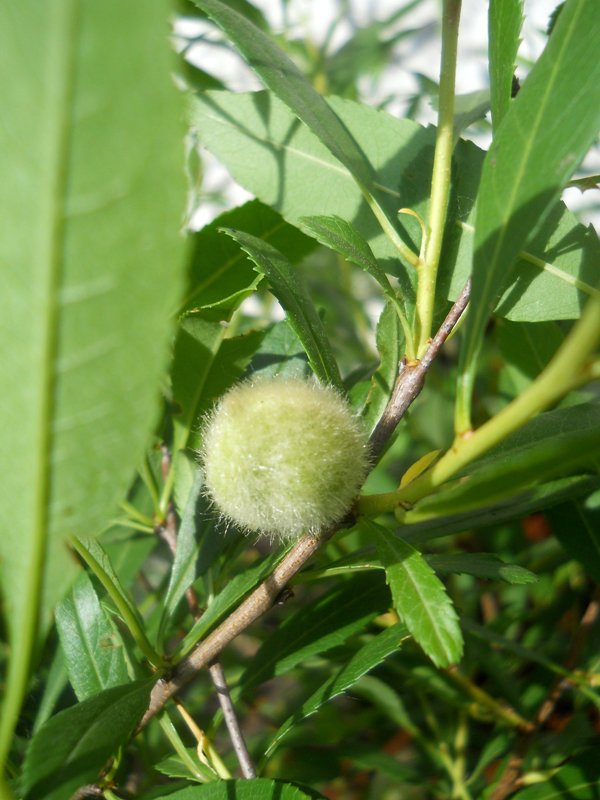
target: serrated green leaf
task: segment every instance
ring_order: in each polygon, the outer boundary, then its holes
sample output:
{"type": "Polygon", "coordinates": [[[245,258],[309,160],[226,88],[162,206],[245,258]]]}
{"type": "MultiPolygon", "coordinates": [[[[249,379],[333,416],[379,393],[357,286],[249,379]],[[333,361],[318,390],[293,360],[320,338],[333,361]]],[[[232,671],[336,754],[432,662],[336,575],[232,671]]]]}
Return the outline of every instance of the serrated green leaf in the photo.
{"type": "MultiPolygon", "coordinates": [[[[578,318],[587,297],[598,296],[596,266],[600,257],[600,243],[594,230],[577,223],[576,217],[561,203],[554,204],[535,235],[518,254],[512,277],[507,274],[508,284],[494,310],[495,316],[522,322],[533,322],[578,318]]],[[[459,147],[455,152],[456,161],[460,162],[456,172],[455,184],[457,196],[457,226],[448,230],[448,245],[440,275],[440,288],[454,302],[472,271],[476,207],[464,200],[464,196],[475,198],[479,183],[479,171],[475,169],[474,156],[483,154],[464,143],[466,150],[471,149],[469,161],[465,159],[459,147]],[[447,264],[453,265],[452,275],[447,270],[447,264]]]]}
{"type": "Polygon", "coordinates": [[[463,641],[456,612],[444,586],[420,553],[406,542],[373,523],[369,523],[369,528],[375,534],[378,553],[385,570],[396,611],[414,638],[437,666],[448,666],[460,660],[463,649],[463,641]]]}
{"type": "Polygon", "coordinates": [[[186,591],[196,579],[196,563],[200,545],[197,539],[197,525],[199,517],[206,509],[206,501],[202,494],[203,486],[203,477],[198,467],[188,498],[177,533],[177,545],[166,594],[164,598],[161,619],[158,630],[158,641],[162,644],[162,636],[166,622],[174,612],[186,591]]]}
{"type": "Polygon", "coordinates": [[[465,425],[483,332],[493,308],[509,281],[519,252],[536,234],[552,209],[564,186],[589,148],[600,127],[600,61],[596,58],[597,42],[600,35],[600,16],[591,0],[573,0],[566,6],[546,47],[505,116],[485,160],[477,203],[471,300],[461,352],[461,400],[458,411],[465,425]]]}
{"type": "Polygon", "coordinates": [[[220,227],[230,227],[257,236],[279,250],[293,263],[297,263],[315,247],[314,242],[295,227],[284,221],[278,213],[256,199],[223,214],[193,236],[193,249],[190,270],[189,288],[182,306],[183,312],[199,308],[220,308],[225,319],[227,312],[239,306],[243,299],[253,293],[261,279],[252,268],[235,243],[220,234],[220,227]]]}
{"type": "MultiPolygon", "coordinates": [[[[274,206],[292,225],[299,225],[302,216],[336,216],[350,221],[368,244],[386,272],[398,277],[402,296],[408,309],[414,304],[414,275],[406,272],[399,264],[397,251],[376,222],[351,174],[297,118],[277,97],[267,92],[240,93],[210,92],[192,99],[190,109],[191,121],[199,140],[224,162],[238,182],[267,204],[274,206]],[[253,169],[258,160],[262,170],[253,169]]],[[[424,215],[426,211],[426,187],[430,179],[431,160],[419,159],[419,154],[432,152],[434,140],[433,133],[408,120],[398,120],[384,113],[338,98],[329,98],[328,102],[372,161],[378,178],[367,187],[389,217],[396,219],[399,206],[406,205],[424,215]]],[[[415,245],[421,232],[415,221],[403,216],[397,226],[415,245]]]]}
{"type": "MultiPolygon", "coordinates": [[[[414,302],[413,277],[398,271],[397,253],[375,222],[351,176],[277,98],[265,92],[244,94],[217,91],[193,99],[191,116],[201,142],[224,162],[238,183],[281,212],[292,225],[299,225],[301,217],[311,215],[337,216],[350,221],[368,244],[386,273],[399,277],[402,295],[409,310],[414,302]]],[[[594,294],[600,247],[595,233],[581,225],[562,203],[556,203],[515,268],[515,276],[502,297],[496,314],[519,322],[577,318],[587,295],[594,294]]],[[[425,218],[427,214],[427,188],[430,180],[434,133],[407,119],[398,120],[381,111],[334,97],[327,99],[373,163],[378,180],[370,189],[391,215],[401,207],[409,207],[425,218]]],[[[455,301],[469,275],[472,265],[474,210],[484,153],[470,142],[458,141],[454,154],[453,199],[440,274],[440,291],[455,301]]],[[[416,250],[421,233],[414,219],[402,214],[400,224],[416,250]]]]}
{"type": "Polygon", "coordinates": [[[242,692],[247,692],[252,688],[275,676],[287,673],[296,665],[312,656],[322,653],[342,644],[352,635],[362,630],[373,618],[388,609],[391,598],[382,576],[370,574],[353,576],[288,617],[262,645],[240,678],[239,687],[242,692]]]}
{"type": "Polygon", "coordinates": [[[222,319],[223,313],[214,308],[189,314],[182,319],[175,345],[172,369],[172,381],[174,406],[173,417],[175,432],[173,448],[175,452],[184,447],[196,447],[200,436],[199,423],[203,413],[209,410],[214,401],[240,377],[255,351],[259,347],[264,335],[262,331],[251,331],[238,337],[226,338],[226,321],[222,319]]]}
{"type": "Polygon", "coordinates": [[[395,250],[413,267],[418,266],[418,256],[403,240],[398,233],[395,212],[389,213],[389,204],[382,204],[372,190],[374,170],[371,164],[351,132],[324,98],[302,74],[292,60],[258,29],[219,0],[192,0],[208,13],[227,34],[263,81],[319,139],[340,164],[346,168],[358,188],[363,199],[395,250]]]}
{"type": "Polygon", "coordinates": [[[516,62],[520,33],[523,22],[523,0],[490,0],[488,16],[488,22],[489,42],[488,47],[492,121],[494,131],[496,131],[500,123],[508,110],[512,92],[512,85],[516,62]]]}
{"type": "Polygon", "coordinates": [[[148,705],[153,681],[140,681],[108,689],[59,713],[46,722],[32,740],[26,754],[23,777],[23,789],[26,800],[65,800],[80,786],[94,781],[104,764],[129,737],[148,705]]]}
{"type": "Polygon", "coordinates": [[[180,228],[185,199],[180,98],[171,80],[171,52],[167,37],[169,2],[136,0],[123,6],[118,0],[47,3],[24,0],[15,6],[3,4],[0,13],[1,58],[3,73],[19,77],[4,86],[3,109],[10,124],[0,130],[1,189],[0,206],[5,229],[1,244],[3,312],[1,316],[2,363],[5,373],[2,414],[3,451],[11,454],[11,467],[2,480],[3,517],[18,506],[21,520],[0,538],[0,567],[11,656],[0,726],[0,762],[4,756],[28,679],[31,651],[47,632],[53,607],[74,578],[75,566],[63,538],[74,533],[93,535],[105,525],[128,485],[159,412],[159,381],[166,362],[171,330],[170,318],[182,288],[183,244],[180,228]]]}
{"type": "Polygon", "coordinates": [[[224,228],[225,233],[236,241],[254,263],[258,271],[266,276],[272,291],[286,312],[290,324],[302,343],[313,370],[320,382],[342,388],[341,377],[321,320],[298,273],[284,256],[269,244],[249,234],[224,228]]]}
{"type": "Polygon", "coordinates": [[[270,756],[283,738],[297,723],[316,712],[323,704],[349,689],[356,681],[399,649],[403,640],[407,637],[407,631],[403,624],[396,624],[376,636],[354,654],[347,664],[315,691],[300,707],[293,715],[288,718],[278,730],[266,751],[265,756],[270,756]]]}
{"type": "Polygon", "coordinates": [[[596,493],[586,500],[576,499],[570,502],[556,506],[547,513],[553,534],[557,537],[567,554],[581,563],[585,569],[596,581],[600,581],[600,516],[599,495],[596,493]]]}
{"type": "Polygon", "coordinates": [[[379,319],[376,331],[376,344],[380,359],[380,363],[371,380],[363,412],[363,417],[368,430],[372,431],[377,424],[392,394],[398,374],[399,365],[404,353],[404,339],[397,313],[389,300],[384,307],[379,319]]]}
{"type": "Polygon", "coordinates": [[[77,697],[80,701],[97,694],[106,689],[127,683],[129,677],[122,639],[102,607],[91,582],[86,574],[82,573],[66,597],[61,600],[56,609],[56,623],[69,679],[77,697]]]}
{"type": "Polygon", "coordinates": [[[143,620],[129,593],[125,590],[115,572],[107,553],[99,542],[93,539],[78,539],[71,542],[73,546],[93,572],[96,577],[104,587],[137,644],[151,663],[157,665],[159,660],[146,635],[143,620]]]}
{"type": "Polygon", "coordinates": [[[520,585],[535,583],[538,579],[536,575],[529,570],[520,566],[504,562],[501,558],[493,554],[481,553],[459,553],[426,556],[426,561],[435,571],[444,574],[468,574],[477,577],[490,580],[500,580],[507,583],[520,585]]]}
{"type": "Polygon", "coordinates": [[[372,168],[359,146],[343,123],[285,53],[276,46],[271,39],[220,0],[192,0],[202,9],[222,28],[269,88],[276,93],[315,134],[356,179],[366,185],[371,182],[372,168]]]}
{"type": "Polygon", "coordinates": [[[286,319],[273,324],[267,331],[249,366],[249,375],[272,378],[281,377],[308,378],[311,372],[305,352],[300,340],[286,319]]]}
{"type": "Polygon", "coordinates": [[[323,797],[317,792],[308,788],[300,788],[293,784],[267,779],[258,778],[246,780],[231,780],[221,781],[201,787],[191,787],[155,798],[155,800],[318,800],[323,797]]]}
{"type": "Polygon", "coordinates": [[[385,273],[378,263],[370,248],[368,243],[353,226],[338,216],[333,216],[312,216],[302,217],[300,221],[305,229],[322,244],[340,254],[348,261],[354,264],[374,278],[383,290],[385,295],[397,304],[398,299],[385,273]]]}

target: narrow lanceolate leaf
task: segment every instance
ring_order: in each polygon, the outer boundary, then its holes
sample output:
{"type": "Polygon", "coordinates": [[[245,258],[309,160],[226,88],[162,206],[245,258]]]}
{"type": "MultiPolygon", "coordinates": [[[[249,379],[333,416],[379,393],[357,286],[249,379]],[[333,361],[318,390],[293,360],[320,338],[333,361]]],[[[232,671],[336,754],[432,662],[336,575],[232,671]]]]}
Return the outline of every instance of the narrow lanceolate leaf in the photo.
{"type": "Polygon", "coordinates": [[[523,0],[490,0],[488,22],[489,44],[489,66],[492,122],[494,131],[496,131],[510,104],[512,86],[521,29],[523,21],[523,0]]]}
{"type": "Polygon", "coordinates": [[[190,787],[164,795],[156,796],[156,800],[234,800],[287,800],[318,800],[324,796],[314,790],[273,780],[261,778],[246,780],[231,780],[214,782],[202,787],[190,787]]]}
{"type": "Polygon", "coordinates": [[[173,450],[175,453],[186,446],[192,429],[197,426],[199,411],[205,392],[205,387],[211,367],[222,345],[226,329],[220,322],[220,313],[208,310],[187,314],[180,322],[175,342],[171,374],[171,382],[175,409],[173,414],[174,434],[173,450]]]}
{"type": "Polygon", "coordinates": [[[247,20],[220,0],[192,0],[195,4],[204,9],[226,33],[262,80],[317,137],[341,165],[346,168],[359,189],[364,200],[395,249],[415,268],[418,264],[418,257],[400,237],[397,231],[396,210],[391,213],[387,204],[383,204],[373,191],[373,167],[350,131],[332,108],[298,69],[292,60],[264,34],[247,20]]]}
{"type": "Polygon", "coordinates": [[[288,672],[299,663],[317,654],[321,654],[344,643],[350,636],[363,630],[372,619],[389,608],[390,596],[382,575],[370,574],[351,577],[286,619],[262,645],[240,678],[239,686],[245,692],[271,678],[288,672]]]}
{"type": "Polygon", "coordinates": [[[173,413],[174,429],[173,451],[177,452],[181,448],[197,448],[201,434],[201,417],[210,409],[217,398],[239,378],[262,341],[264,335],[263,331],[251,331],[236,337],[225,338],[226,326],[222,324],[224,315],[219,310],[207,309],[188,314],[181,321],[175,344],[171,376],[174,405],[173,413]]]}
{"type": "Polygon", "coordinates": [[[125,684],[129,680],[123,642],[100,603],[94,588],[86,573],[82,573],[68,594],[58,605],[56,611],[56,623],[69,679],[78,699],[83,700],[99,693],[104,689],[125,684]]]}
{"type": "Polygon", "coordinates": [[[220,592],[216,594],[213,600],[182,641],[177,655],[178,659],[186,655],[205,634],[220,621],[234,608],[262,581],[270,574],[286,552],[286,548],[281,548],[257,564],[252,566],[229,581],[220,592]]]}
{"type": "Polygon", "coordinates": [[[371,379],[363,413],[363,418],[369,431],[374,429],[382,415],[393,391],[398,374],[398,366],[405,353],[404,348],[405,343],[399,319],[392,302],[387,301],[379,318],[376,331],[376,344],[380,359],[380,364],[371,379]]]}
{"type": "Polygon", "coordinates": [[[417,545],[436,538],[473,528],[484,528],[520,518],[574,498],[584,497],[600,487],[600,480],[598,476],[585,475],[555,480],[530,487],[502,499],[483,504],[479,507],[447,515],[428,505],[415,512],[411,511],[407,513],[403,521],[403,535],[406,540],[417,545]]]}
{"type": "Polygon", "coordinates": [[[401,644],[408,635],[406,628],[402,624],[398,623],[375,637],[354,654],[345,666],[329,679],[310,696],[293,715],[289,717],[279,729],[266,751],[265,755],[269,756],[276,748],[283,737],[300,721],[316,712],[323,704],[349,689],[364,675],[400,648],[401,644]]]}
{"type": "Polygon", "coordinates": [[[302,343],[314,372],[321,382],[341,388],[341,377],[321,320],[298,273],[286,258],[269,244],[249,234],[231,229],[224,229],[225,233],[232,237],[248,255],[256,266],[257,270],[266,276],[272,291],[286,311],[289,322],[302,343]]]}
{"type": "Polygon", "coordinates": [[[597,45],[600,35],[600,16],[594,0],[573,0],[566,4],[545,50],[506,114],[485,160],[479,193],[475,231],[471,308],[466,322],[465,339],[461,354],[461,418],[467,421],[475,367],[486,323],[503,289],[507,286],[517,255],[536,234],[569,178],[587,151],[600,127],[600,61],[597,57],[597,45]]]}
{"type": "Polygon", "coordinates": [[[360,233],[349,223],[337,216],[311,216],[300,219],[306,230],[322,244],[343,256],[347,260],[371,275],[379,284],[387,296],[397,303],[397,298],[387,276],[376,260],[368,243],[360,233]]]}
{"type": "Polygon", "coordinates": [[[503,562],[499,557],[493,554],[479,553],[455,553],[457,554],[435,555],[427,557],[428,564],[438,572],[451,574],[453,573],[466,574],[489,580],[499,580],[512,584],[526,584],[535,583],[538,579],[534,573],[520,566],[503,562]]]}
{"type": "Polygon", "coordinates": [[[559,505],[549,512],[549,520],[553,532],[569,556],[578,560],[596,581],[600,581],[600,493],[597,492],[586,500],[576,499],[568,503],[559,505]]]}
{"type": "Polygon", "coordinates": [[[166,595],[163,602],[163,610],[158,637],[160,646],[162,642],[162,635],[165,623],[173,613],[186,591],[196,578],[196,564],[200,543],[197,538],[197,529],[200,509],[204,509],[204,499],[202,494],[203,480],[201,471],[197,469],[191,489],[186,503],[177,535],[177,546],[166,595]]]}
{"type": "Polygon", "coordinates": [[[182,287],[182,239],[179,232],[185,199],[179,98],[172,84],[167,2],[68,0],[47,3],[25,0],[0,7],[0,63],[4,75],[19,76],[3,85],[3,111],[6,124],[0,128],[0,213],[4,231],[0,245],[2,370],[2,452],[10,455],[10,468],[2,471],[2,518],[19,518],[0,538],[0,575],[11,657],[0,718],[0,763],[4,756],[28,678],[30,654],[47,629],[53,607],[73,579],[75,564],[64,543],[65,535],[94,534],[107,522],[130,481],[157,415],[159,385],[171,332],[169,319],[182,287]]]}
{"type": "Polygon", "coordinates": [[[455,609],[442,583],[420,553],[407,543],[379,526],[369,523],[377,537],[378,554],[385,569],[396,611],[414,638],[436,665],[441,667],[456,663],[462,655],[463,641],[455,609]]]}
{"type": "Polygon", "coordinates": [[[219,229],[225,226],[245,231],[267,241],[283,253],[293,263],[300,261],[315,245],[314,241],[286,222],[276,211],[257,200],[252,200],[239,207],[224,213],[193,235],[193,247],[191,260],[189,289],[183,302],[182,310],[186,311],[218,307],[223,312],[234,310],[244,298],[251,294],[261,280],[234,242],[222,236],[219,229]]]}
{"type": "Polygon", "coordinates": [[[147,638],[142,617],[132,599],[124,588],[115,572],[108,555],[98,541],[93,539],[83,540],[72,540],[72,545],[90,568],[106,590],[133,638],[151,663],[158,664],[159,659],[147,638]]]}
{"type": "Polygon", "coordinates": [[[347,128],[327,103],[284,52],[274,42],[240,14],[219,0],[192,0],[196,5],[202,9],[220,26],[264,82],[315,134],[338,160],[365,186],[370,182],[372,175],[371,166],[347,128]]]}
{"type": "Polygon", "coordinates": [[[153,681],[141,681],[108,689],[55,715],[40,729],[31,742],[26,755],[23,777],[24,800],[63,800],[70,797],[76,789],[95,780],[106,762],[130,736],[147,706],[153,681]]]}

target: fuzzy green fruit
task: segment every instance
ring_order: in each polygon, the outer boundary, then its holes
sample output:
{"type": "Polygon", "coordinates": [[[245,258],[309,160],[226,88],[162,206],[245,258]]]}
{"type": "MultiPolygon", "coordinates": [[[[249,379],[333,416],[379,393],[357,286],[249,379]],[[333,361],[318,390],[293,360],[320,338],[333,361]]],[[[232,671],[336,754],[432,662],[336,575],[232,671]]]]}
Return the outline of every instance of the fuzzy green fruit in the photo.
{"type": "Polygon", "coordinates": [[[299,379],[263,379],[256,382],[242,383],[225,394],[205,423],[201,455],[207,492],[221,513],[244,529],[283,539],[292,539],[307,531],[315,535],[345,517],[368,472],[367,437],[359,421],[343,398],[334,389],[299,379]]]}

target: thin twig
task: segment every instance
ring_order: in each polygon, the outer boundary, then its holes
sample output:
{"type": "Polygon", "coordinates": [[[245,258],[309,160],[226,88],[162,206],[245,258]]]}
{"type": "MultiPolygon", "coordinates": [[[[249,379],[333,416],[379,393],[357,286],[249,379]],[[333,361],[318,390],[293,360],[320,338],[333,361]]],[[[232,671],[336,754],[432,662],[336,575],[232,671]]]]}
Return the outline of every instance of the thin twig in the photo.
{"type": "Polygon", "coordinates": [[[209,666],[209,672],[217,693],[228,731],[239,762],[243,777],[247,779],[256,778],[256,771],[249,755],[244,739],[242,735],[221,663],[217,661],[209,666]]]}
{"type": "Polygon", "coordinates": [[[423,388],[427,372],[442,346],[450,334],[466,308],[470,295],[471,284],[469,279],[460,294],[435,336],[430,342],[422,358],[414,363],[407,363],[405,359],[400,363],[398,376],[390,399],[380,419],[371,436],[370,443],[370,448],[374,461],[378,460],[391,436],[401,419],[423,388]]]}

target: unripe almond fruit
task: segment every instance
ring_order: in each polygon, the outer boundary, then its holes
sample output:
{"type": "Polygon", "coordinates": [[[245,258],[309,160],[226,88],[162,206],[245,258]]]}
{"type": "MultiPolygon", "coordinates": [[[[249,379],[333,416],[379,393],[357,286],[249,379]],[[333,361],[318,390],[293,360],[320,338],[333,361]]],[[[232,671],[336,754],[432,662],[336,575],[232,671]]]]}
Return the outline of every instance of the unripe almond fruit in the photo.
{"type": "Polygon", "coordinates": [[[201,455],[207,492],[220,512],[243,529],[282,539],[292,539],[307,531],[315,535],[344,518],[365,479],[368,469],[367,437],[360,422],[344,399],[335,389],[304,380],[275,378],[241,383],[224,395],[204,425],[201,455]]]}

